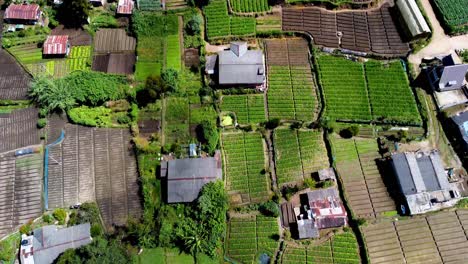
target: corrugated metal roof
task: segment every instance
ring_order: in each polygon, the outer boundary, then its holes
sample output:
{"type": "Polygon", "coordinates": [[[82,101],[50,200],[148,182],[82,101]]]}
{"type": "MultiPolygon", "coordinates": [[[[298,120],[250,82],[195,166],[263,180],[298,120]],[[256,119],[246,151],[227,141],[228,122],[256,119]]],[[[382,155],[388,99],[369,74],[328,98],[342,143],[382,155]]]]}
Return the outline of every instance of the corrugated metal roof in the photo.
{"type": "Polygon", "coordinates": [[[431,31],[420,10],[415,0],[397,0],[396,4],[410,32],[412,37],[414,37],[424,33],[430,33],[431,31]]]}
{"type": "Polygon", "coordinates": [[[10,4],[7,8],[5,12],[4,19],[20,19],[31,20],[35,20],[39,19],[40,12],[39,5],[35,4],[10,4]]]}
{"type": "Polygon", "coordinates": [[[117,14],[132,14],[132,13],[134,6],[134,1],[128,0],[119,0],[117,11],[117,14]]]}
{"type": "Polygon", "coordinates": [[[245,50],[239,56],[232,50],[226,50],[218,53],[219,61],[218,59],[219,71],[219,83],[223,85],[248,84],[262,84],[265,79],[264,58],[262,50],[245,50]]]}
{"type": "Polygon", "coordinates": [[[171,160],[167,162],[168,166],[167,173],[167,196],[169,203],[188,202],[192,202],[197,198],[202,187],[207,183],[222,178],[222,169],[219,151],[214,157],[207,158],[185,159],[171,160]]]}
{"type": "Polygon", "coordinates": [[[43,48],[43,54],[47,55],[58,54],[65,54],[67,53],[68,43],[68,36],[66,35],[59,35],[61,36],[55,35],[49,35],[44,43],[43,48]]]}
{"type": "Polygon", "coordinates": [[[88,223],[78,225],[59,229],[54,225],[45,226],[34,230],[33,249],[34,262],[37,264],[42,264],[51,263],[62,253],[68,249],[73,248],[77,248],[92,242],[90,231],[90,224],[88,223]]]}
{"type": "Polygon", "coordinates": [[[440,77],[439,84],[440,91],[441,90],[448,90],[457,89],[461,88],[464,83],[466,74],[467,74],[468,70],[468,64],[459,64],[457,65],[447,66],[442,69],[442,73],[440,77]]]}

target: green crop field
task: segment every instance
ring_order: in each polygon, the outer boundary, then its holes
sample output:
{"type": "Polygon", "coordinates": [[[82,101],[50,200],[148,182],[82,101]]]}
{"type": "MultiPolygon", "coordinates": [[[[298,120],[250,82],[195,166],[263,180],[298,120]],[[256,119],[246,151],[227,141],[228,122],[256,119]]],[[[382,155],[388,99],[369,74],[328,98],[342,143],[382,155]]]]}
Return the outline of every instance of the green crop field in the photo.
{"type": "Polygon", "coordinates": [[[369,61],[365,63],[365,70],[366,74],[370,100],[372,104],[372,112],[374,120],[386,122],[400,122],[405,124],[420,125],[421,121],[419,113],[416,104],[415,98],[409,86],[408,80],[401,63],[397,61],[392,62],[387,65],[384,65],[376,61],[369,61]]]}
{"type": "Polygon", "coordinates": [[[256,203],[268,200],[269,196],[269,185],[267,177],[265,173],[265,152],[263,140],[261,134],[257,133],[231,133],[229,134],[223,134],[222,138],[224,154],[226,165],[226,187],[231,198],[231,203],[236,204],[256,203]]]}
{"type": "Polygon", "coordinates": [[[171,68],[180,71],[182,67],[181,62],[181,52],[179,34],[173,34],[175,35],[171,35],[167,36],[167,40],[166,61],[166,68],[171,68]]]}
{"type": "Polygon", "coordinates": [[[161,10],[161,1],[159,0],[137,0],[137,5],[139,10],[146,11],[156,11],[161,10]]]}
{"type": "Polygon", "coordinates": [[[328,264],[336,263],[345,264],[351,264],[360,263],[360,259],[358,249],[358,245],[354,234],[349,232],[334,235],[331,239],[319,245],[303,247],[299,247],[287,246],[282,257],[281,264],[301,264],[305,263],[328,264]]]}
{"type": "Polygon", "coordinates": [[[240,95],[224,96],[222,97],[221,110],[235,113],[237,118],[237,122],[241,124],[254,123],[259,123],[265,121],[265,117],[264,96],[260,94],[256,95],[240,95]]]}
{"type": "Polygon", "coordinates": [[[302,181],[304,176],[306,176],[321,169],[329,167],[329,165],[326,148],[322,138],[322,133],[314,130],[302,130],[276,129],[274,135],[276,170],[278,180],[278,184],[283,184],[291,182],[302,181]]]}
{"type": "Polygon", "coordinates": [[[230,3],[231,3],[231,7],[234,12],[245,13],[250,13],[265,12],[270,10],[271,9],[268,4],[268,0],[231,0],[230,3]]]}
{"type": "Polygon", "coordinates": [[[279,243],[274,237],[279,237],[279,230],[277,218],[266,217],[262,216],[246,216],[244,217],[237,217],[230,219],[226,246],[227,255],[232,258],[243,263],[253,263],[257,254],[266,253],[273,256],[278,247],[279,243]]]}
{"type": "Polygon", "coordinates": [[[268,109],[270,118],[278,118],[286,120],[312,120],[315,102],[314,103],[313,90],[313,82],[310,68],[306,67],[292,66],[269,66],[268,74],[269,78],[268,103],[268,109]]]}
{"type": "Polygon", "coordinates": [[[67,59],[66,60],[67,67],[67,71],[70,72],[77,70],[89,70],[91,65],[91,61],[92,47],[90,46],[76,46],[72,47],[69,55],[67,59]]]}
{"type": "Polygon", "coordinates": [[[190,141],[189,126],[189,103],[187,98],[170,97],[166,99],[165,122],[164,130],[165,140],[165,144],[177,142],[182,143],[190,141]]]}
{"type": "Polygon", "coordinates": [[[224,37],[228,37],[232,35],[236,36],[253,35],[255,34],[255,18],[247,17],[239,17],[229,16],[228,11],[227,5],[227,1],[221,0],[213,0],[208,5],[204,7],[204,11],[206,19],[207,35],[209,39],[224,37]]]}
{"type": "Polygon", "coordinates": [[[415,98],[411,90],[403,67],[400,62],[396,61],[386,64],[371,60],[365,63],[354,62],[341,57],[323,55],[318,57],[321,84],[324,91],[325,102],[326,108],[325,112],[328,117],[340,121],[360,121],[365,122],[376,121],[382,123],[410,125],[421,126],[421,120],[417,107],[415,98]]]}
{"type": "Polygon", "coordinates": [[[468,31],[468,0],[434,0],[435,5],[438,10],[441,14],[443,18],[444,23],[451,33],[462,33],[468,31]]]}

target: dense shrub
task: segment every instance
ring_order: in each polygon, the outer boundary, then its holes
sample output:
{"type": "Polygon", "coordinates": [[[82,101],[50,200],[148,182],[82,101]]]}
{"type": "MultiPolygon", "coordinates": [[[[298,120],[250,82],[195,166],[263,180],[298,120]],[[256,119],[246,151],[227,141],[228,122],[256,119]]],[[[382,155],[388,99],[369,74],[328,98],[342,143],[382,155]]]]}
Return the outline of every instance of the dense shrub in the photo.
{"type": "Polygon", "coordinates": [[[260,212],[266,216],[278,217],[280,213],[279,209],[278,204],[272,201],[268,201],[260,205],[259,208],[260,212]]]}
{"type": "Polygon", "coordinates": [[[66,219],[67,215],[67,213],[64,209],[60,208],[56,209],[55,209],[53,213],[53,216],[59,223],[61,225],[65,224],[66,219]]]}
{"type": "Polygon", "coordinates": [[[47,119],[45,118],[40,118],[39,120],[38,118],[37,124],[37,128],[42,129],[40,128],[44,128],[47,124],[47,119]]]}
{"type": "Polygon", "coordinates": [[[82,125],[86,126],[97,127],[108,127],[112,126],[112,120],[111,116],[112,110],[103,106],[91,108],[86,106],[80,106],[82,107],[72,108],[67,112],[70,119],[73,123],[82,125]]]}
{"type": "Polygon", "coordinates": [[[42,220],[46,223],[51,224],[54,220],[55,219],[51,216],[53,215],[48,214],[44,214],[42,218],[42,220]]]}

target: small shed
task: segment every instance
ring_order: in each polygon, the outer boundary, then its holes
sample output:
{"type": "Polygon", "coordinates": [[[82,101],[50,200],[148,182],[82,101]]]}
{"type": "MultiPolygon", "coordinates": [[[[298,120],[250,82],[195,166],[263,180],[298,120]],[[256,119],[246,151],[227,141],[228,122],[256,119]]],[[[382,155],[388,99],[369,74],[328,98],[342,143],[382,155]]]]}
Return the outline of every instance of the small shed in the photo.
{"type": "Polygon", "coordinates": [[[326,168],[328,169],[323,169],[319,171],[318,172],[319,179],[320,181],[331,180],[336,181],[336,177],[335,172],[333,168],[326,168]]]}
{"type": "Polygon", "coordinates": [[[49,35],[43,45],[43,55],[46,56],[66,56],[69,54],[70,50],[70,44],[68,35],[49,35]]]}
{"type": "Polygon", "coordinates": [[[134,7],[134,1],[130,0],[119,0],[118,4],[117,11],[116,10],[117,15],[126,16],[128,16],[132,14],[134,7]]]}
{"type": "Polygon", "coordinates": [[[40,20],[42,13],[38,4],[10,4],[6,9],[4,14],[4,18],[5,22],[12,24],[27,24],[34,25],[40,20]]]}
{"type": "Polygon", "coordinates": [[[404,23],[406,32],[408,36],[414,39],[421,36],[425,36],[430,35],[431,31],[420,10],[415,0],[396,0],[396,6],[404,23]]]}

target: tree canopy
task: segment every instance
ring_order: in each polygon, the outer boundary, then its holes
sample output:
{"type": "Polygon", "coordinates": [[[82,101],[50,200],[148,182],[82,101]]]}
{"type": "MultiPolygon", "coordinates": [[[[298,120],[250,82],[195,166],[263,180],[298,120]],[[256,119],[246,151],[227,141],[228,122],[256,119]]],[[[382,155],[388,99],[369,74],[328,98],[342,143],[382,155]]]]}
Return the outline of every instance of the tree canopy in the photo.
{"type": "Polygon", "coordinates": [[[89,11],[91,10],[91,5],[89,0],[63,0],[63,2],[60,6],[60,9],[58,13],[60,21],[67,27],[79,27],[84,24],[87,20],[89,15],[89,11]]]}

